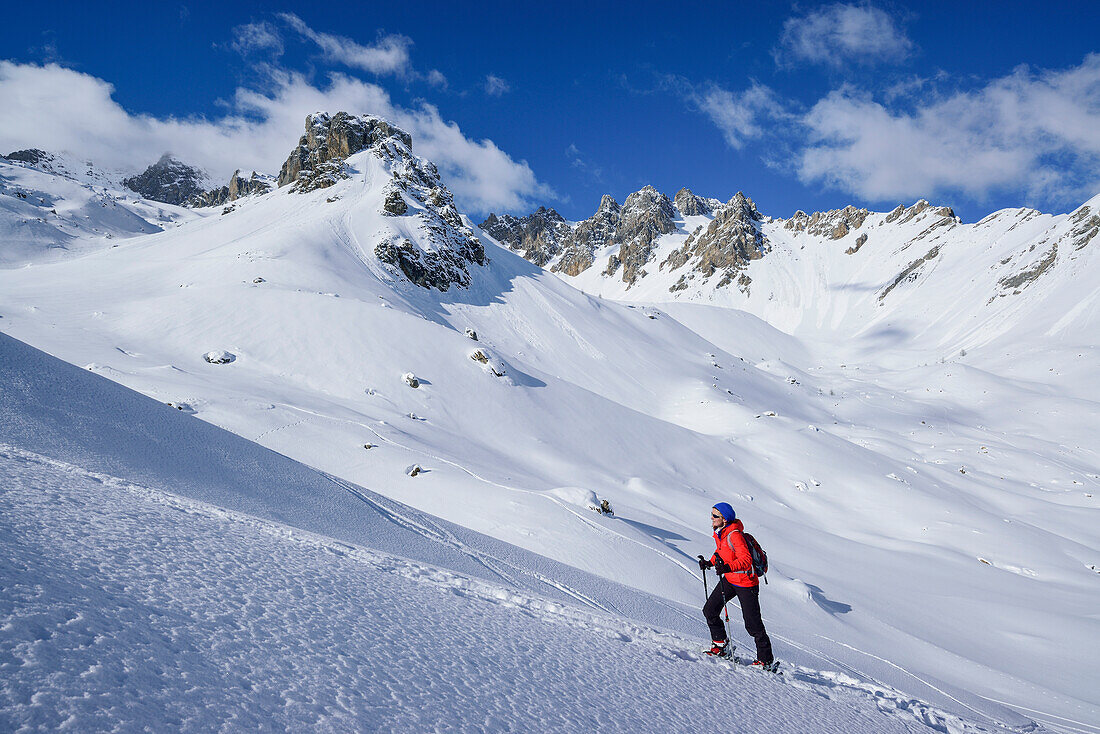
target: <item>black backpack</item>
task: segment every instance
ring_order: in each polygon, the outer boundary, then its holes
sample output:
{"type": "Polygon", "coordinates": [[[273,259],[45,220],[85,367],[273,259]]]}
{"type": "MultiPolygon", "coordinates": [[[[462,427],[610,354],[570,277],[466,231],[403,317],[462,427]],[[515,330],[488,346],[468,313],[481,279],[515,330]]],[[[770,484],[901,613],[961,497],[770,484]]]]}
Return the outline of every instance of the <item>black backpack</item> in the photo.
{"type": "Polygon", "coordinates": [[[755,538],[750,533],[743,533],[752,558],[754,575],[764,578],[765,584],[767,584],[766,574],[768,570],[768,560],[767,555],[755,538]]]}

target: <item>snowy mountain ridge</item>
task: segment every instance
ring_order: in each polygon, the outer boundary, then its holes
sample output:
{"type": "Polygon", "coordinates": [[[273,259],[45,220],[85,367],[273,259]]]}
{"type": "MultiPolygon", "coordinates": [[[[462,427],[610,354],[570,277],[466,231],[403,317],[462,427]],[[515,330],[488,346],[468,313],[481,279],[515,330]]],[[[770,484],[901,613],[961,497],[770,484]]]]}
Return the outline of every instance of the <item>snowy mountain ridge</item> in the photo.
{"type": "MultiPolygon", "coordinates": [[[[884,685],[956,715],[1061,730],[1096,730],[1095,587],[1100,559],[1095,530],[1100,469],[1089,438],[1100,432],[1097,360],[1096,199],[1069,216],[1010,210],[966,226],[920,203],[894,214],[843,210],[828,216],[770,220],[745,198],[727,214],[711,200],[644,191],[625,207],[606,196],[595,220],[571,225],[558,261],[599,265],[553,273],[516,255],[463,217],[431,163],[415,156],[399,135],[387,134],[350,153],[314,163],[327,169],[323,187],[285,185],[266,194],[242,197],[220,212],[185,210],[178,227],[104,243],[89,237],[87,249],[51,263],[32,252],[29,267],[0,270],[0,327],[7,334],[166,403],[332,476],[593,576],[642,591],[677,609],[698,609],[702,589],[694,556],[714,548],[705,521],[710,504],[729,500],[773,558],[763,613],[782,660],[884,685]],[[608,500],[615,515],[590,512],[591,500],[608,500]]],[[[562,225],[546,212],[531,241],[562,225]]],[[[4,175],[45,174],[12,163],[4,175]]],[[[683,622],[705,635],[700,616],[683,622]]]]}
{"type": "MultiPolygon", "coordinates": [[[[883,213],[850,207],[808,215],[800,211],[787,219],[763,216],[741,192],[724,205],[709,204],[713,216],[695,204],[698,198],[685,189],[676,195],[675,218],[647,186],[646,211],[665,225],[648,233],[642,245],[619,243],[619,224],[606,217],[618,204],[606,195],[594,217],[572,225],[558,223],[548,246],[532,250],[522,237],[530,218],[487,218],[482,228],[504,245],[569,280],[587,293],[638,302],[699,302],[737,308],[753,313],[789,332],[812,336],[826,326],[845,338],[860,338],[890,323],[914,322],[925,317],[925,303],[953,302],[952,320],[1000,325],[985,332],[1004,331],[1034,317],[1033,305],[1069,288],[1090,302],[1096,294],[1083,295],[1077,278],[1100,229],[1100,196],[1088,201],[1069,214],[1052,216],[1029,209],[1003,210],[972,224],[963,224],[949,207],[935,206],[924,200],[883,213]],[[1033,298],[1018,298],[1029,288],[1033,298]],[[620,263],[632,264],[620,272],[620,263]],[[805,323],[816,313],[812,326],[805,323]]],[[[959,339],[953,349],[973,347],[973,336],[959,339]]],[[[1086,332],[1096,321],[1090,320],[1075,327],[1086,332]]],[[[543,209],[536,215],[553,218],[557,212],[543,209]]]]}

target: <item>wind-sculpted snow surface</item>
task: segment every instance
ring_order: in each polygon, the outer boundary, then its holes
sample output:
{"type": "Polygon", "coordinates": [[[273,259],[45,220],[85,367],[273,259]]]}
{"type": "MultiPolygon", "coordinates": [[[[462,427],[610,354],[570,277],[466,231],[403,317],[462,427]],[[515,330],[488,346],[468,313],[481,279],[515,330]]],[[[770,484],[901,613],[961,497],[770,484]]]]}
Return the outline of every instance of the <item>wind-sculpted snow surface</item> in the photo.
{"type": "MultiPolygon", "coordinates": [[[[784,678],[705,659],[691,638],[639,621],[639,615],[670,619],[663,604],[572,573],[574,585],[592,590],[587,598],[573,590],[554,599],[524,587],[539,559],[467,531],[460,539],[437,521],[344,483],[341,487],[407,531],[399,556],[376,549],[393,542],[374,526],[351,542],[303,529],[303,518],[331,513],[332,496],[309,491],[311,470],[51,358],[0,335],[0,366],[4,371],[0,441],[0,587],[0,728],[7,731],[52,729],[208,731],[225,727],[241,730],[694,731],[711,726],[787,732],[998,731],[1001,727],[967,722],[878,684],[795,667],[784,678]],[[174,494],[49,456],[77,459],[133,476],[168,479],[192,496],[174,494]],[[291,525],[224,507],[246,505],[269,517],[274,508],[298,506],[291,525]],[[454,571],[459,566],[480,565],[481,578],[454,571]],[[260,489],[245,472],[276,481],[260,489]],[[197,500],[195,494],[221,499],[222,505],[197,500]]],[[[566,587],[549,577],[543,592],[566,587]]]]}
{"type": "Polygon", "coordinates": [[[881,689],[876,696],[804,671],[785,679],[708,662],[691,641],[625,620],[595,614],[452,573],[446,568],[409,561],[86,471],[0,445],[0,474],[7,490],[0,497],[0,579],[5,591],[0,607],[0,727],[7,731],[29,729],[210,731],[225,727],[237,730],[517,731],[696,731],[707,727],[793,732],[991,731],[881,689]]]}

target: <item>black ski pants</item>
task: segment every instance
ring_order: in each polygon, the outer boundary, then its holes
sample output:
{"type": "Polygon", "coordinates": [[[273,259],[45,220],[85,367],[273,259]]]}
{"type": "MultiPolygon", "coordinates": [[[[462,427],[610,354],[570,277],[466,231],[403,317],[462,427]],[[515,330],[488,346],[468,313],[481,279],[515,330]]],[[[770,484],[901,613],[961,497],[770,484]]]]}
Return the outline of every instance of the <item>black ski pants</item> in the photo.
{"type": "Polygon", "coordinates": [[[731,584],[722,576],[703,608],[703,612],[710,630],[712,640],[718,642],[725,641],[727,636],[721,617],[722,611],[727,601],[738,600],[741,608],[746,631],[755,641],[758,661],[770,664],[773,660],[771,643],[762,621],[759,600],[759,587],[741,587],[731,584]]]}

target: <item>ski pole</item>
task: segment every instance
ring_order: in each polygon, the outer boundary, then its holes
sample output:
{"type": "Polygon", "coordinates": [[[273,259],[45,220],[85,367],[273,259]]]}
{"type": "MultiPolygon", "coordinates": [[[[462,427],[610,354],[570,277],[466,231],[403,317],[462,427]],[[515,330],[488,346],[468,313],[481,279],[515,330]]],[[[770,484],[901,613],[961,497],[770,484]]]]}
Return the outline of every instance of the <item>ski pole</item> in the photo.
{"type": "MultiPolygon", "coordinates": [[[[709,592],[704,568],[701,568],[701,574],[703,578],[704,587],[705,595],[704,597],[705,601],[709,599],[709,592]]],[[[706,559],[701,555],[699,555],[698,558],[700,562],[705,562],[706,559]]]]}

